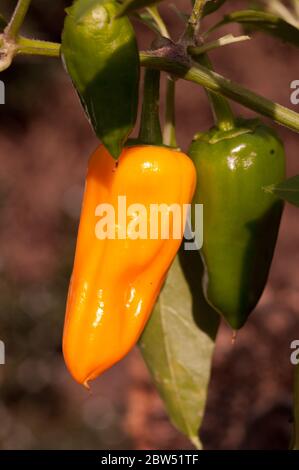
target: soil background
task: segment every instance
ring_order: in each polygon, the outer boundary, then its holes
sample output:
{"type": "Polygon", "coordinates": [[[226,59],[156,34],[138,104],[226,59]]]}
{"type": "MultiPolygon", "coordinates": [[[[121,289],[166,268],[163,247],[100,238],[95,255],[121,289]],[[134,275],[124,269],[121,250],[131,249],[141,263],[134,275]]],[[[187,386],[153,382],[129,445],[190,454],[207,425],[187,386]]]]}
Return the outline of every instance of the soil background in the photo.
{"type": "MultiPolygon", "coordinates": [[[[189,449],[192,445],[171,426],[137,348],[128,357],[97,380],[89,393],[75,383],[66,371],[61,354],[61,340],[66,294],[72,263],[87,161],[97,142],[84,115],[72,86],[59,60],[27,57],[17,59],[11,68],[0,76],[6,86],[6,104],[0,107],[0,337],[6,345],[6,365],[0,367],[0,449],[189,449]]],[[[292,409],[293,367],[290,363],[290,342],[299,338],[299,218],[295,208],[287,206],[284,214],[270,279],[260,302],[244,329],[240,331],[235,345],[231,346],[231,331],[223,324],[218,336],[208,400],[201,436],[205,449],[287,449],[292,429],[292,409]]],[[[218,72],[273,100],[299,111],[290,101],[290,82],[299,78],[298,53],[295,48],[259,33],[251,41],[230,46],[210,54],[218,72]]],[[[212,124],[212,118],[204,90],[195,85],[180,81],[177,88],[177,119],[179,144],[185,151],[195,132],[208,129],[212,124]]],[[[33,0],[23,33],[59,42],[67,1],[33,0]]],[[[299,135],[279,126],[275,126],[285,143],[288,159],[288,176],[299,173],[299,135]]],[[[161,10],[174,37],[178,38],[182,30],[182,23],[166,0],[161,10]]],[[[215,15],[205,20],[206,28],[227,11],[248,6],[249,2],[231,0],[215,15]]],[[[139,24],[135,24],[141,48],[150,46],[154,35],[139,24]]],[[[1,10],[8,15],[15,2],[1,0],[1,10]]],[[[190,2],[184,0],[174,2],[179,9],[190,11],[190,2]]],[[[234,104],[234,111],[250,117],[255,114],[234,104]]],[[[221,28],[221,32],[241,33],[239,26],[221,28]]]]}

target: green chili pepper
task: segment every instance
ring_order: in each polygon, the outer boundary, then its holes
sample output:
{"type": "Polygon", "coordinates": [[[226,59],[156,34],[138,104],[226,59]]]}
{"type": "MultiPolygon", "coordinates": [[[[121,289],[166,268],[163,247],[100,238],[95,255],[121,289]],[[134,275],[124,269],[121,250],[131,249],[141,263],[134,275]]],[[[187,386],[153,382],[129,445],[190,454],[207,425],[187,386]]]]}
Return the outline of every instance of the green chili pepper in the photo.
{"type": "Polygon", "coordinates": [[[115,18],[120,5],[114,0],[76,0],[67,11],[62,37],[62,56],[67,70],[79,95],[86,112],[97,135],[113,156],[117,159],[129,134],[135,125],[138,103],[139,65],[139,58],[136,40],[133,28],[127,17],[115,18]]]}
{"type": "Polygon", "coordinates": [[[198,134],[192,143],[189,152],[197,168],[198,182],[194,202],[203,204],[203,245],[201,252],[205,267],[203,282],[205,295],[210,304],[226,319],[233,329],[241,328],[256,305],[265,287],[276,243],[283,207],[283,202],[270,193],[265,191],[263,187],[281,182],[285,176],[285,157],[283,145],[274,131],[257,121],[239,121],[237,127],[228,131],[222,131],[215,128],[204,134],[198,134]]]}

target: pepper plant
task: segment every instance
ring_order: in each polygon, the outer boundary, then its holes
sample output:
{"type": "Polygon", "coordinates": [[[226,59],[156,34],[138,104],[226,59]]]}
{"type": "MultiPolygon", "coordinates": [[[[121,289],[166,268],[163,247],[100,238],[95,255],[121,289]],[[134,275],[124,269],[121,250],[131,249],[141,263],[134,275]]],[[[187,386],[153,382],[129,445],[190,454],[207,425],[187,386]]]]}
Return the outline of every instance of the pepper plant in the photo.
{"type": "MultiPolygon", "coordinates": [[[[201,448],[199,433],[205,407],[214,348],[221,314],[235,330],[242,326],[257,303],[266,283],[277,236],[284,200],[299,207],[299,175],[285,180],[285,159],[283,145],[278,136],[258,119],[249,122],[232,115],[229,99],[294,131],[299,133],[299,114],[224,77],[214,70],[209,57],[210,51],[246,41],[258,30],[299,48],[299,1],[262,0],[248,3],[247,10],[233,11],[233,3],[222,0],[186,0],[185,11],[176,11],[183,31],[178,41],[172,39],[159,9],[164,0],[75,0],[66,11],[61,44],[29,38],[19,34],[32,0],[18,0],[12,18],[6,20],[0,14],[0,72],[10,67],[19,55],[38,55],[61,59],[74,85],[91,125],[102,144],[91,160],[86,194],[83,204],[74,271],[69,294],[64,343],[65,359],[74,377],[85,384],[122,358],[139,338],[139,347],[173,424],[190,439],[196,448],[201,448]],[[145,200],[149,194],[157,194],[153,173],[139,170],[152,167],[164,177],[159,190],[164,199],[168,176],[174,199],[191,201],[194,190],[194,165],[188,157],[178,151],[175,122],[175,90],[178,79],[194,82],[206,90],[215,118],[215,127],[209,132],[196,134],[189,152],[197,170],[197,187],[193,202],[201,202],[207,210],[204,228],[203,264],[198,250],[186,251],[178,243],[161,245],[158,258],[155,250],[141,244],[136,254],[136,243],[130,253],[138,257],[135,265],[127,254],[127,243],[120,246],[124,253],[119,271],[101,269],[102,259],[110,261],[115,248],[96,249],[91,253],[90,225],[94,197],[100,184],[100,198],[107,193],[113,200],[115,187],[125,187],[126,194],[143,189],[145,200]],[[132,20],[141,22],[155,32],[156,39],[147,51],[138,51],[132,20]],[[143,103],[139,136],[136,140],[129,138],[137,117],[140,67],[145,68],[143,103]],[[97,299],[102,287],[117,278],[119,284],[108,288],[108,302],[113,322],[105,319],[106,329],[99,330],[106,301],[97,299]],[[162,130],[159,119],[159,86],[161,73],[167,74],[165,123],[162,130]],[[220,11],[224,4],[232,8],[208,30],[202,28],[202,18],[220,11]],[[221,36],[220,27],[234,23],[242,25],[245,34],[221,36]],[[132,294],[126,306],[122,304],[129,286],[132,294]],[[73,355],[84,338],[79,358],[73,355]],[[217,188],[218,197],[210,197],[211,187],[217,188]],[[219,37],[212,40],[210,34],[216,30],[219,37]],[[180,183],[185,190],[178,196],[180,183]],[[226,211],[223,199],[230,204],[226,211]],[[263,235],[270,230],[270,238],[263,235]],[[139,268],[139,277],[133,277],[139,268]]],[[[299,401],[297,369],[295,383],[294,428],[292,448],[299,449],[298,407],[299,401]]]]}

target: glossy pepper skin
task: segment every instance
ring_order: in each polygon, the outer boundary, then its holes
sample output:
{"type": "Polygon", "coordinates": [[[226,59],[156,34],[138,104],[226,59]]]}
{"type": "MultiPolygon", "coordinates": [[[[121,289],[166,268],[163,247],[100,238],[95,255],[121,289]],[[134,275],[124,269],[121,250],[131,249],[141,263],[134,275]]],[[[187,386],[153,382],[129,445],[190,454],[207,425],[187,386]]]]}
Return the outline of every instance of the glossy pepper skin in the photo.
{"type": "Polygon", "coordinates": [[[120,5],[116,0],[76,0],[71,7],[67,8],[62,37],[61,53],[67,70],[71,78],[90,121],[97,135],[115,158],[119,156],[124,143],[135,124],[138,105],[139,65],[139,54],[134,30],[127,16],[116,18],[120,5]]]}
{"type": "Polygon", "coordinates": [[[256,121],[242,121],[236,129],[226,132],[213,129],[208,133],[199,135],[197,139],[192,142],[189,153],[196,166],[198,179],[194,202],[203,204],[203,245],[201,252],[205,267],[203,279],[204,292],[208,301],[226,320],[233,329],[238,329],[243,326],[248,316],[258,302],[266,283],[276,243],[284,203],[272,194],[263,190],[264,187],[281,182],[285,177],[285,157],[283,145],[273,130],[256,121]]]}
{"type": "MultiPolygon", "coordinates": [[[[104,147],[100,146],[90,159],[83,202],[73,271],[68,294],[63,340],[63,350],[66,364],[72,375],[79,383],[86,384],[125,356],[137,341],[148,319],[169,268],[181,243],[181,239],[150,239],[132,239],[125,234],[125,239],[100,239],[95,236],[95,227],[100,218],[95,215],[99,204],[111,204],[118,215],[118,196],[125,195],[127,208],[132,204],[144,204],[149,218],[149,204],[191,204],[196,182],[196,171],[190,158],[183,153],[163,147],[147,146],[137,146],[124,149],[118,161],[115,161],[104,147]]],[[[118,232],[129,234],[128,223],[118,222],[117,228],[118,232]]],[[[182,222],[181,236],[183,236],[184,222],[182,222]]]]}

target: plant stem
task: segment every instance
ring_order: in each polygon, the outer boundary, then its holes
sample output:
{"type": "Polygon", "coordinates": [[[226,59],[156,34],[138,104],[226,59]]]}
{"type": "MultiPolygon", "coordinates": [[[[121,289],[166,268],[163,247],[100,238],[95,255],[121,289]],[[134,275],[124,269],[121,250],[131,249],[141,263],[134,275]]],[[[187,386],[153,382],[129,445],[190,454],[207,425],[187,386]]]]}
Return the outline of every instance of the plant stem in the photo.
{"type": "MultiPolygon", "coordinates": [[[[254,111],[272,119],[278,123],[287,127],[299,133],[299,114],[289,109],[271,101],[226,78],[217,73],[207,69],[207,68],[197,64],[193,66],[188,65],[180,58],[171,58],[160,55],[159,57],[155,52],[140,52],[141,65],[147,68],[152,68],[170,73],[175,76],[198,84],[209,90],[233,100],[254,111]]],[[[36,47],[34,53],[41,55],[49,55],[48,48],[46,40],[43,44],[43,49],[36,47]]],[[[53,52],[53,56],[59,57],[60,45],[56,43],[55,48],[51,46],[53,52]]],[[[30,40],[33,53],[35,40],[30,40]]]]}
{"type": "Polygon", "coordinates": [[[61,45],[57,43],[46,41],[38,40],[34,40],[24,37],[20,37],[17,43],[17,53],[19,54],[36,55],[40,55],[54,57],[60,57],[60,51],[61,45]]]}
{"type": "Polygon", "coordinates": [[[18,0],[18,2],[16,6],[13,14],[10,20],[8,25],[5,30],[5,35],[7,39],[14,40],[16,39],[19,33],[19,31],[24,21],[27,12],[31,2],[31,0],[18,0]]]}
{"type": "Polygon", "coordinates": [[[162,135],[159,116],[159,103],[160,81],[160,71],[158,70],[146,69],[144,79],[144,89],[142,111],[140,129],[138,140],[145,144],[152,145],[158,145],[162,144],[162,135]]]}
{"type": "MultiPolygon", "coordinates": [[[[232,130],[235,124],[234,116],[232,112],[231,108],[226,98],[218,94],[211,91],[207,91],[214,117],[214,121],[217,126],[220,130],[227,131],[232,130]]],[[[210,70],[214,70],[213,69],[212,65],[207,55],[203,54],[197,58],[196,62],[206,67],[210,70]]]]}
{"type": "MultiPolygon", "coordinates": [[[[172,77],[167,77],[166,90],[165,116],[165,120],[163,132],[163,143],[168,146],[177,147],[176,135],[175,126],[175,81],[172,77]]],[[[155,21],[158,28],[162,36],[170,39],[170,35],[162,17],[159,12],[158,7],[154,6],[146,8],[152,17],[155,21]]]]}
{"type": "Polygon", "coordinates": [[[277,122],[299,133],[299,114],[291,110],[271,101],[220,75],[198,64],[191,66],[186,65],[182,60],[171,58],[158,56],[151,52],[141,52],[140,57],[142,66],[163,70],[186,80],[197,83],[211,91],[219,94],[235,101],[256,112],[268,117],[277,122]]]}
{"type": "Polygon", "coordinates": [[[206,1],[207,0],[195,0],[192,12],[188,20],[187,26],[183,36],[183,40],[187,41],[193,41],[194,37],[196,36],[197,30],[199,26],[199,22],[202,16],[203,11],[206,1]]]}
{"type": "Polygon", "coordinates": [[[162,36],[167,37],[165,38],[170,38],[170,36],[166,26],[163,19],[162,18],[157,7],[155,6],[150,6],[152,7],[148,7],[147,10],[154,20],[162,36]]]}
{"type": "Polygon", "coordinates": [[[166,100],[165,121],[163,133],[163,144],[173,147],[177,147],[175,124],[176,120],[175,115],[175,88],[176,84],[174,79],[170,77],[167,78],[166,100]]]}

